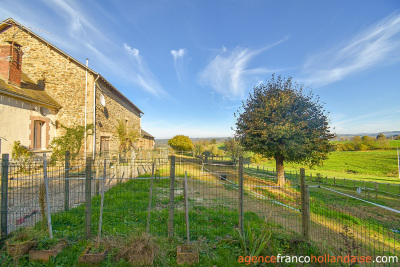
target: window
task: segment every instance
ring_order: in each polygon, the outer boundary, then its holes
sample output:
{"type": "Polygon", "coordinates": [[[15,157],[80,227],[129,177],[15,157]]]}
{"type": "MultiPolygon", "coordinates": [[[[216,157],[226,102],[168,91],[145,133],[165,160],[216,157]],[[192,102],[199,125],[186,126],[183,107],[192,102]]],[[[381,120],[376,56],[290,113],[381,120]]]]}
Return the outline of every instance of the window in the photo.
{"type": "Polygon", "coordinates": [[[30,149],[37,150],[47,149],[49,147],[50,133],[50,121],[49,119],[38,116],[31,116],[30,119],[29,129],[30,135],[29,133],[30,146],[29,144],[30,149]]]}
{"type": "Polygon", "coordinates": [[[110,143],[110,137],[106,137],[102,136],[100,139],[100,155],[103,156],[107,156],[109,155],[110,143]]]}
{"type": "Polygon", "coordinates": [[[43,122],[41,121],[34,121],[34,136],[33,149],[42,149],[42,132],[43,122]]]}

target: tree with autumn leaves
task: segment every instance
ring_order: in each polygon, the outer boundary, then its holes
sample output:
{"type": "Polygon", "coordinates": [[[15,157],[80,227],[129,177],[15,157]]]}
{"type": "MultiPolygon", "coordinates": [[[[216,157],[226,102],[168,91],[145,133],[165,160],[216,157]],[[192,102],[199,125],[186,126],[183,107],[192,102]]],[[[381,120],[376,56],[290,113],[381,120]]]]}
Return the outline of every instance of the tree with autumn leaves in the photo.
{"type": "Polygon", "coordinates": [[[306,94],[303,90],[303,86],[293,83],[291,78],[285,79],[279,76],[276,79],[274,75],[266,84],[261,84],[255,87],[253,92],[243,104],[241,108],[235,115],[237,119],[236,126],[236,138],[240,143],[244,149],[260,154],[264,157],[268,158],[273,157],[276,161],[276,166],[278,182],[281,186],[285,184],[284,173],[284,162],[303,163],[311,165],[319,164],[326,159],[328,154],[332,147],[330,140],[335,136],[330,131],[326,113],[318,97],[315,97],[311,92],[306,94]]]}

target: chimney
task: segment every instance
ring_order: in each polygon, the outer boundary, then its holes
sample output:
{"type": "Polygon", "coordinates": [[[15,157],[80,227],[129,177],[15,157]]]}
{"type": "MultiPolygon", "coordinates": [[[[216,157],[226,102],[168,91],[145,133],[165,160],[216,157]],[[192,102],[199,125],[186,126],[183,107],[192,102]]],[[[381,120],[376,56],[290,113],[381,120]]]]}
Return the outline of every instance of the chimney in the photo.
{"type": "Polygon", "coordinates": [[[6,80],[10,83],[14,85],[21,86],[21,80],[22,58],[23,54],[21,50],[21,46],[14,42],[8,42],[11,44],[5,45],[0,45],[0,76],[6,80]]]}

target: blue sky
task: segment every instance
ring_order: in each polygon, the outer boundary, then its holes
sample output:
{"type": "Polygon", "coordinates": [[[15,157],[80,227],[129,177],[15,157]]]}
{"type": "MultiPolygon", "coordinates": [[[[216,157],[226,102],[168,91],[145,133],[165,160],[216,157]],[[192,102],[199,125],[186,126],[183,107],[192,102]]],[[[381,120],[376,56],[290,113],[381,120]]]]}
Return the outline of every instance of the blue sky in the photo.
{"type": "Polygon", "coordinates": [[[312,1],[222,0],[140,1],[118,0],[112,1],[80,0],[0,0],[0,19],[13,18],[83,63],[89,57],[89,67],[100,73],[143,111],[142,127],[157,138],[169,138],[181,133],[192,137],[221,137],[232,136],[235,122],[234,113],[256,85],[269,79],[273,73],[286,77],[290,76],[299,83],[310,88],[324,101],[334,133],[358,133],[400,130],[400,0],[364,1],[312,1]]]}

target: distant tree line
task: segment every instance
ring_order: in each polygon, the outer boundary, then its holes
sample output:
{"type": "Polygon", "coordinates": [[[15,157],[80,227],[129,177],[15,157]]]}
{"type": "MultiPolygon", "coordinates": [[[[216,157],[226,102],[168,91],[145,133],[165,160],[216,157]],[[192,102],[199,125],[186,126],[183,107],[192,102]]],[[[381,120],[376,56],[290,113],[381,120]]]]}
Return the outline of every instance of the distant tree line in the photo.
{"type": "Polygon", "coordinates": [[[389,148],[389,142],[384,134],[380,133],[380,134],[375,137],[377,138],[374,138],[370,136],[361,136],[363,137],[357,136],[353,137],[351,141],[344,143],[339,143],[335,145],[335,150],[338,151],[363,151],[368,150],[385,149],[389,148]]]}

